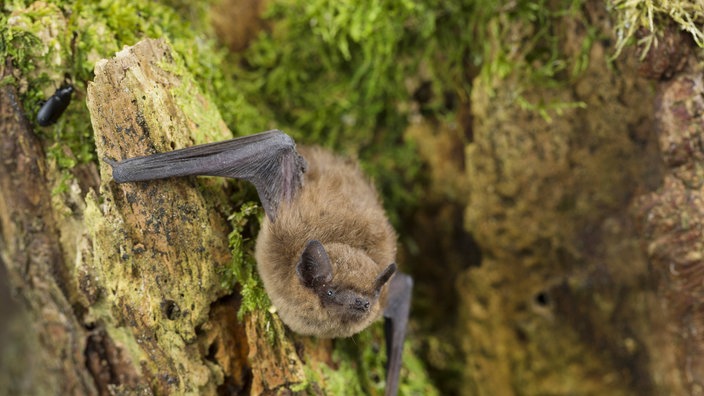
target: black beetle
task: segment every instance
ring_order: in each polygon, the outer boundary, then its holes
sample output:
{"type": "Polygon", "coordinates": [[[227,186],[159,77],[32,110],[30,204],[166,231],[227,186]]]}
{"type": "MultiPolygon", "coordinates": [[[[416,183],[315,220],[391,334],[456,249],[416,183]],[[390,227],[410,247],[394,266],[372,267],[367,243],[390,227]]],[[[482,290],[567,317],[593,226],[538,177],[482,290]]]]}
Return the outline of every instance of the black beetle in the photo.
{"type": "Polygon", "coordinates": [[[74,88],[70,85],[66,85],[57,89],[55,93],[42,105],[37,114],[37,123],[41,126],[48,126],[54,124],[69,105],[74,88]]]}

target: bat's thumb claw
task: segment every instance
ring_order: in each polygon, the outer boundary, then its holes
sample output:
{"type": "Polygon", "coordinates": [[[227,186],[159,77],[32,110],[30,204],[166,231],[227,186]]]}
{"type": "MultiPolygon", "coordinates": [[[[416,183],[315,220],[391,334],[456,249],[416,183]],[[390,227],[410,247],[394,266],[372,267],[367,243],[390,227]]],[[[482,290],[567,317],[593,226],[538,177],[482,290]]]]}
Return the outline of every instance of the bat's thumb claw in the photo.
{"type": "Polygon", "coordinates": [[[102,158],[103,161],[108,164],[112,167],[114,168],[118,162],[118,161],[115,160],[105,156],[105,157],[102,158]]]}
{"type": "Polygon", "coordinates": [[[108,164],[112,167],[112,172],[113,180],[118,183],[123,183],[121,182],[127,181],[126,180],[123,174],[123,170],[119,165],[119,161],[107,157],[103,157],[103,161],[108,164]]]}

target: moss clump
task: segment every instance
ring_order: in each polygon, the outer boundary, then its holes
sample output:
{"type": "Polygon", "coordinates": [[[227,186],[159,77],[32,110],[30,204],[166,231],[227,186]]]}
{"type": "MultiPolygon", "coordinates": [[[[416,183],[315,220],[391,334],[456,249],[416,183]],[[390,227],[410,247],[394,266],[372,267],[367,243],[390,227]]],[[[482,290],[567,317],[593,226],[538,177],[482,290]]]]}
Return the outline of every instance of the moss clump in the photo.
{"type": "Polygon", "coordinates": [[[704,47],[704,3],[688,0],[610,0],[610,6],[616,14],[615,28],[617,33],[616,56],[630,43],[634,40],[637,32],[644,32],[643,36],[638,39],[638,44],[644,47],[642,54],[643,58],[652,46],[657,43],[658,37],[662,31],[661,27],[670,21],[675,23],[680,29],[689,33],[699,47],[704,47]]]}
{"type": "Polygon", "coordinates": [[[241,206],[240,210],[231,214],[229,218],[232,229],[229,237],[232,254],[232,264],[227,271],[224,277],[224,287],[232,287],[236,281],[239,285],[242,302],[237,317],[242,321],[244,315],[254,310],[265,312],[269,310],[271,303],[264,289],[260,278],[257,273],[254,257],[255,236],[258,230],[259,218],[263,215],[260,206],[252,202],[246,202],[241,206]]]}
{"type": "Polygon", "coordinates": [[[418,112],[412,93],[423,84],[429,81],[438,88],[428,107],[445,111],[443,91],[467,90],[468,86],[463,86],[435,68],[448,66],[446,62],[436,62],[436,57],[445,56],[453,59],[454,76],[462,76],[468,35],[464,33],[462,40],[455,39],[465,13],[456,13],[461,7],[458,2],[441,6],[436,4],[419,2],[336,1],[322,0],[303,2],[282,0],[271,3],[267,16],[273,27],[270,32],[264,32],[237,60],[246,66],[237,70],[237,84],[245,94],[247,101],[264,111],[271,124],[284,129],[300,142],[321,144],[337,150],[358,155],[367,173],[374,178],[391,213],[392,220],[398,224],[398,212],[415,208],[421,194],[417,184],[422,166],[413,145],[405,141],[402,134],[411,116],[418,112]]]}
{"type": "MultiPolygon", "coordinates": [[[[488,58],[473,91],[474,141],[467,149],[468,177],[471,181],[465,224],[481,247],[482,263],[459,277],[458,290],[462,303],[458,325],[466,361],[462,387],[475,394],[565,394],[578,390],[585,393],[630,394],[647,387],[651,377],[643,374],[647,365],[637,356],[623,354],[620,341],[628,337],[618,327],[627,322],[629,338],[643,329],[643,299],[647,286],[642,281],[645,268],[628,212],[631,199],[656,172],[652,154],[652,110],[637,103],[652,103],[652,86],[622,70],[634,70],[622,62],[610,64],[607,55],[613,50],[612,27],[597,3],[583,3],[584,12],[563,15],[558,9],[536,11],[537,15],[551,14],[552,26],[544,40],[534,41],[534,22],[497,15],[490,25],[487,47],[504,59],[488,58]],[[587,110],[571,109],[549,119],[535,117],[535,111],[516,100],[517,92],[531,103],[587,103],[587,110]],[[558,60],[555,76],[545,73],[526,79],[533,58],[536,68],[558,60]],[[587,69],[577,75],[572,73],[584,66],[585,47],[588,55],[587,69]],[[534,51],[523,52],[522,43],[534,43],[534,51]],[[561,289],[584,290],[589,299],[578,297],[582,291],[561,292],[561,289]],[[618,381],[611,381],[608,373],[619,371],[618,381]],[[503,76],[503,65],[514,68],[503,76]],[[495,63],[499,71],[489,69],[495,63]]],[[[561,2],[551,2],[554,8],[563,6],[561,2]]]]}
{"type": "Polygon", "coordinates": [[[336,148],[357,149],[371,143],[380,126],[403,126],[406,114],[389,112],[394,101],[406,100],[408,93],[403,85],[405,77],[414,72],[420,62],[409,57],[408,51],[416,48],[409,43],[414,38],[423,39],[433,32],[433,18],[421,18],[424,8],[412,3],[362,1],[364,2],[323,0],[306,3],[283,1],[273,3],[269,13],[270,20],[274,22],[274,31],[258,39],[244,56],[253,73],[242,72],[241,77],[256,85],[258,89],[249,91],[265,100],[272,109],[281,109],[271,116],[291,126],[291,132],[304,141],[322,143],[336,148]]]}
{"type": "Polygon", "coordinates": [[[588,55],[592,43],[596,38],[596,31],[584,21],[580,21],[588,33],[576,51],[566,52],[563,47],[566,37],[561,34],[560,22],[569,17],[579,20],[584,0],[571,0],[555,8],[548,0],[528,0],[513,2],[509,4],[484,0],[478,0],[476,4],[477,15],[471,19],[470,25],[475,35],[475,43],[473,48],[476,63],[480,66],[478,76],[489,90],[489,96],[493,97],[496,89],[505,78],[519,76],[518,80],[522,82],[514,92],[514,99],[522,109],[537,113],[543,118],[550,121],[553,115],[560,115],[563,111],[574,108],[584,107],[584,103],[555,101],[547,102],[528,98],[524,91],[539,87],[553,89],[565,85],[579,77],[588,65],[588,55]]]}

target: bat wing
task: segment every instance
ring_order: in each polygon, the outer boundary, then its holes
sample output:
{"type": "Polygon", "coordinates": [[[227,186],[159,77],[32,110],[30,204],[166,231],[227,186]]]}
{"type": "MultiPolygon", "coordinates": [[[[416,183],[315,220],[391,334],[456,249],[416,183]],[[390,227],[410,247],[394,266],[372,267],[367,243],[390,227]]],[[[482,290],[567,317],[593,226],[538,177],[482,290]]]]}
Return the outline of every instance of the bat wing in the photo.
{"type": "Polygon", "coordinates": [[[301,187],[306,166],[306,162],[295,149],[293,138],[278,130],[264,132],[225,141],[200,145],[158,154],[127,159],[120,162],[105,158],[105,161],[113,167],[113,179],[119,183],[150,180],[174,177],[200,175],[229,177],[247,180],[255,186],[263,206],[270,220],[274,221],[279,204],[283,201],[291,201],[301,187]]]}
{"type": "Polygon", "coordinates": [[[402,357],[403,347],[409,314],[413,282],[411,276],[401,273],[397,273],[393,278],[389,286],[388,303],[384,312],[385,322],[385,332],[387,355],[387,377],[385,393],[386,396],[395,396],[398,390],[400,370],[402,363],[402,357]]]}

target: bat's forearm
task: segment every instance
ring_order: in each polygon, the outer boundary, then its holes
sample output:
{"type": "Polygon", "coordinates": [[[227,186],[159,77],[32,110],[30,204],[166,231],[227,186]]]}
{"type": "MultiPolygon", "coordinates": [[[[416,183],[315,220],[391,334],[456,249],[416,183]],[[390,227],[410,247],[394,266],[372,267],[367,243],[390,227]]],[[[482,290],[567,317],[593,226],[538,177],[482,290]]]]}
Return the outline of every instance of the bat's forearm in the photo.
{"type": "Polygon", "coordinates": [[[159,162],[161,154],[156,154],[152,156],[132,158],[119,162],[107,158],[103,159],[112,166],[113,170],[112,174],[115,181],[119,183],[153,180],[174,177],[179,177],[193,175],[201,175],[205,174],[203,164],[196,160],[187,160],[176,163],[172,161],[166,162],[159,162]]]}
{"type": "Polygon", "coordinates": [[[113,178],[118,183],[142,181],[167,178],[199,175],[232,177],[250,180],[256,175],[262,163],[272,158],[272,154],[280,150],[289,150],[296,146],[293,141],[287,134],[277,130],[270,131],[220,142],[205,144],[162,153],[116,161],[109,159],[105,159],[113,168],[113,178]]]}
{"type": "Polygon", "coordinates": [[[256,187],[267,215],[273,222],[279,203],[283,201],[290,202],[302,185],[302,180],[306,167],[306,162],[296,151],[293,139],[278,129],[225,141],[200,145],[152,155],[127,159],[119,162],[109,159],[104,160],[113,167],[113,179],[119,183],[142,181],[187,176],[218,176],[242,179],[249,181],[256,187]]]}

